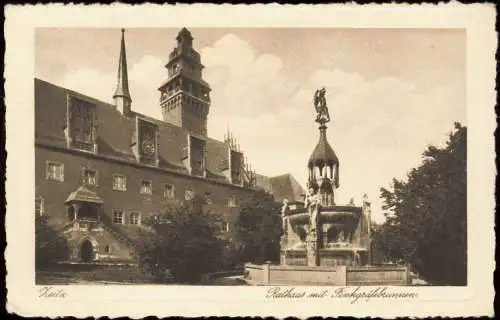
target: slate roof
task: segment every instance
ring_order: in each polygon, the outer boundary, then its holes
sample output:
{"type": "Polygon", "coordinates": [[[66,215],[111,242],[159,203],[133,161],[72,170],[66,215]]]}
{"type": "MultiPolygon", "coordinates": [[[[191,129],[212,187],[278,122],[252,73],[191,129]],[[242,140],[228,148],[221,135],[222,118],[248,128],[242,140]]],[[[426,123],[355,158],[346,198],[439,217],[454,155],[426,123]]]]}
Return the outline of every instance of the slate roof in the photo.
{"type": "MultiPolygon", "coordinates": [[[[97,134],[98,154],[110,158],[137,163],[132,150],[131,144],[134,134],[136,117],[140,117],[157,125],[159,132],[159,167],[183,174],[189,174],[182,162],[183,149],[187,146],[188,132],[178,126],[132,111],[129,116],[122,115],[114,105],[86,96],[74,91],[55,85],[40,79],[35,78],[35,142],[54,147],[66,148],[66,143],[64,131],[67,123],[66,115],[67,111],[67,94],[95,103],[97,116],[97,134]]],[[[275,194],[275,198],[280,202],[284,198],[300,200],[300,193],[304,193],[302,188],[290,174],[274,177],[268,177],[257,174],[257,186],[275,194]]],[[[226,143],[205,136],[206,142],[206,159],[207,179],[215,181],[229,183],[222,172],[223,163],[228,161],[229,148],[226,143]]]]}
{"type": "Polygon", "coordinates": [[[287,174],[282,175],[270,178],[272,187],[272,193],[274,197],[277,201],[282,202],[286,197],[290,202],[303,201],[303,196],[306,192],[303,188],[292,175],[287,173],[287,174]]]}
{"type": "Polygon", "coordinates": [[[284,199],[288,199],[290,203],[291,202],[299,202],[303,201],[303,195],[306,193],[304,189],[296,179],[290,174],[284,174],[279,176],[269,177],[262,175],[257,175],[257,185],[268,192],[272,194],[277,202],[283,202],[284,199]]]}

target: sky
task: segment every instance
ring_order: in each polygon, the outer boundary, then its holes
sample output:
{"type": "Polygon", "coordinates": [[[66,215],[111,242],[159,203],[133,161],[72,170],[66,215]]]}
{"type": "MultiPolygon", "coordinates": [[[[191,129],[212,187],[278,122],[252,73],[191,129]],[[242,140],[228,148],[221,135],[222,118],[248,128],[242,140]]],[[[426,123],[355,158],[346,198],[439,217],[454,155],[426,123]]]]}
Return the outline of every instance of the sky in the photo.
{"type": "MultiPolygon", "coordinates": [[[[340,187],[336,195],[338,204],[346,204],[352,197],[359,206],[364,193],[372,202],[372,219],[378,222],[384,221],[380,187],[390,187],[393,178],[403,179],[408,171],[421,163],[423,151],[430,145],[443,146],[456,121],[466,125],[465,86],[466,72],[466,35],[463,29],[427,29],[251,28],[245,29],[191,28],[195,49],[200,52],[204,68],[203,77],[211,86],[211,106],[208,118],[208,136],[221,140],[229,127],[249,161],[258,173],[271,176],[290,172],[304,187],[307,179],[307,161],[319,138],[318,124],[314,122],[313,94],[316,89],[326,87],[328,108],[332,119],[328,124],[327,138],[340,160],[340,187]]],[[[69,29],[37,29],[35,36],[35,77],[79,92],[111,103],[116,81],[121,33],[119,29],[69,29]]],[[[133,110],[161,120],[158,86],[168,78],[165,67],[179,29],[127,29],[125,33],[130,90],[133,110]]]]}

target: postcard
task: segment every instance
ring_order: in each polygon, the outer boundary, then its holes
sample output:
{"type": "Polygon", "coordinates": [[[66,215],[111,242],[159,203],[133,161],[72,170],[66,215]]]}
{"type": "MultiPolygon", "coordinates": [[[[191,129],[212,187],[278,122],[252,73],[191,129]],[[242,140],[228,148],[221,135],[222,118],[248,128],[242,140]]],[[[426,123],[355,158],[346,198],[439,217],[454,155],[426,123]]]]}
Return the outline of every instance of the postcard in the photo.
{"type": "Polygon", "coordinates": [[[496,40],[494,6],[450,4],[430,5],[181,5],[86,5],[6,6],[6,91],[7,305],[10,312],[25,316],[127,316],[133,318],[152,316],[266,316],[283,317],[342,316],[365,317],[489,316],[493,314],[494,226],[494,160],[496,40]]]}

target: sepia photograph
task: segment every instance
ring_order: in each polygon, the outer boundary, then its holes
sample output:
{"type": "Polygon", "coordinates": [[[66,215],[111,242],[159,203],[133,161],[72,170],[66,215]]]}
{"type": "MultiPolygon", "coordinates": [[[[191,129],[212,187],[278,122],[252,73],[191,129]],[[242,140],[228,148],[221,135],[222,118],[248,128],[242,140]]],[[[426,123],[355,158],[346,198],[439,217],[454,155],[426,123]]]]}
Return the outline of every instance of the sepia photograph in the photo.
{"type": "Polygon", "coordinates": [[[375,317],[479,316],[492,315],[494,255],[494,163],[496,34],[494,7],[480,5],[392,6],[322,5],[118,5],[110,6],[10,6],[6,11],[5,89],[6,93],[6,263],[9,312],[25,316],[124,317],[172,316],[375,317]]]}
{"type": "Polygon", "coordinates": [[[467,285],[467,253],[465,71],[465,30],[411,29],[205,29],[181,27],[174,29],[36,29],[35,34],[35,195],[37,284],[144,283],[266,285],[467,285]]]}

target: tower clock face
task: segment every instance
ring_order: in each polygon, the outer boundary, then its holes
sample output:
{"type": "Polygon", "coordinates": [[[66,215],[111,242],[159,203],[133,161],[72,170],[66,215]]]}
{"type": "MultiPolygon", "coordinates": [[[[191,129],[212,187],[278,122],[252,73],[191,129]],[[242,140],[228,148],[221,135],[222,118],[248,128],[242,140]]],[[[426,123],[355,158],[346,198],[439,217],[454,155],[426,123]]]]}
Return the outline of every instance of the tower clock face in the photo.
{"type": "Polygon", "coordinates": [[[154,155],[155,151],[155,147],[153,142],[149,140],[147,140],[142,143],[142,149],[144,154],[149,155],[154,155]]]}

